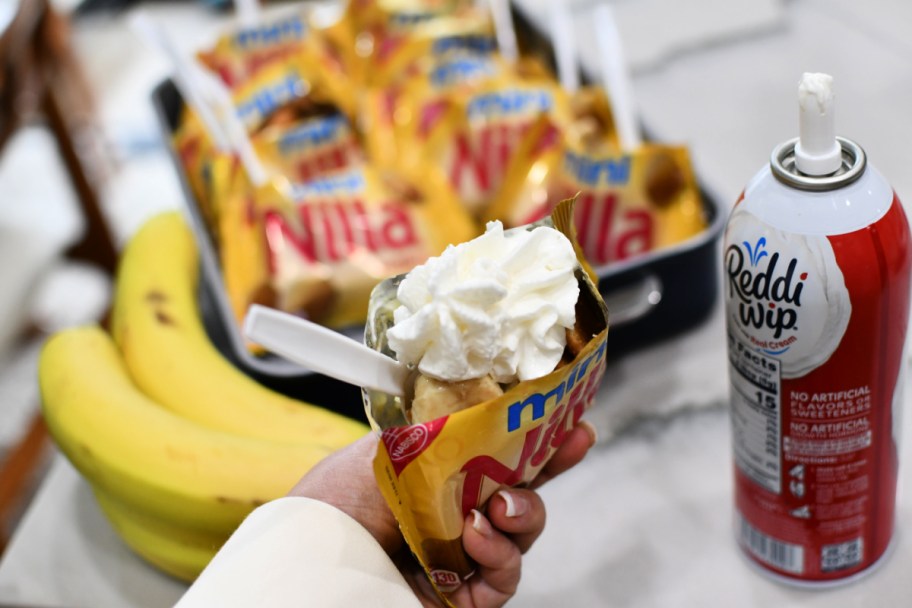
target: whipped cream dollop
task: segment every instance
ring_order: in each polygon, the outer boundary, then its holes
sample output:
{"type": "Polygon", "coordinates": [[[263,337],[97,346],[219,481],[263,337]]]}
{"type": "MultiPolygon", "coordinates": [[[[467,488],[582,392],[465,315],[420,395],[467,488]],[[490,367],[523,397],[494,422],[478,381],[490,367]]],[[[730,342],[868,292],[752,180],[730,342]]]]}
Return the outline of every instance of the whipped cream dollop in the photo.
{"type": "Polygon", "coordinates": [[[566,343],[565,329],[575,326],[575,306],[580,292],[574,272],[578,262],[571,243],[561,232],[549,227],[505,232],[500,221],[488,222],[485,234],[470,241],[449,247],[440,255],[413,269],[399,285],[397,296],[401,305],[394,311],[394,324],[387,332],[388,344],[402,363],[415,364],[422,373],[441,380],[456,381],[492,375],[500,383],[529,380],[551,373],[560,360],[566,343]]]}

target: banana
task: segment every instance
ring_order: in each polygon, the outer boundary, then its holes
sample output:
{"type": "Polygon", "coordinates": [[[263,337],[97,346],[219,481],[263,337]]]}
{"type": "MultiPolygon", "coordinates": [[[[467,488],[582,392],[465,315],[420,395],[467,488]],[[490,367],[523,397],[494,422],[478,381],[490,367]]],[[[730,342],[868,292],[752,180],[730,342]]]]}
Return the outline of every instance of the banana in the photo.
{"type": "Polygon", "coordinates": [[[202,532],[229,534],[255,506],[285,494],[301,476],[331,451],[317,444],[274,443],[217,431],[189,421],[151,401],[132,383],[119,352],[108,334],[97,326],[68,329],[51,336],[39,357],[39,383],[44,414],[50,433],[60,449],[95,488],[153,517],[202,532]]]}
{"type": "Polygon", "coordinates": [[[292,443],[317,442],[332,449],[344,446],[365,434],[368,426],[325,409],[288,398],[264,387],[240,372],[221,355],[211,343],[202,324],[197,303],[198,256],[193,236],[178,212],[170,212],[153,217],[130,240],[123,255],[118,272],[112,320],[112,334],[122,352],[133,381],[155,401],[184,417],[215,429],[244,436],[292,443]]]}
{"type": "Polygon", "coordinates": [[[138,555],[161,570],[177,578],[188,582],[193,581],[211,560],[227,539],[227,535],[201,532],[157,519],[137,509],[123,503],[100,490],[94,490],[95,497],[102,511],[123,541],[138,555]]]}

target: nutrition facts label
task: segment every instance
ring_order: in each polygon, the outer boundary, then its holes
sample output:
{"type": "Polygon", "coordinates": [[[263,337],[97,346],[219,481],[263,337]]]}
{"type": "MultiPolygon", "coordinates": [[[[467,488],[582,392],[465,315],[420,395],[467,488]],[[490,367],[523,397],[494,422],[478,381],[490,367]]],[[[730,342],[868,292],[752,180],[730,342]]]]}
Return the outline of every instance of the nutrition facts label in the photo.
{"type": "Polygon", "coordinates": [[[780,494],[781,464],[780,452],[781,422],[781,403],[780,364],[776,358],[762,354],[749,348],[729,334],[729,351],[733,442],[736,463],[740,470],[757,483],[776,494],[780,494]]]}

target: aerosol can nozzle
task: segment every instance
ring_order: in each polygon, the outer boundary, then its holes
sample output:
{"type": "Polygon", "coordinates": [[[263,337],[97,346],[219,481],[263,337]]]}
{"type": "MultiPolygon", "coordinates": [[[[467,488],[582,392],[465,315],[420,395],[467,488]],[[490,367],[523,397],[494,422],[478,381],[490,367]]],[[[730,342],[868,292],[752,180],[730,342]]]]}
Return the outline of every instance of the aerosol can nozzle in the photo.
{"type": "Polygon", "coordinates": [[[835,128],[833,81],[832,76],[820,73],[804,73],[798,89],[799,111],[799,140],[795,147],[795,160],[797,169],[805,175],[814,176],[829,175],[839,170],[842,164],[842,149],[836,138],[835,128]]]}

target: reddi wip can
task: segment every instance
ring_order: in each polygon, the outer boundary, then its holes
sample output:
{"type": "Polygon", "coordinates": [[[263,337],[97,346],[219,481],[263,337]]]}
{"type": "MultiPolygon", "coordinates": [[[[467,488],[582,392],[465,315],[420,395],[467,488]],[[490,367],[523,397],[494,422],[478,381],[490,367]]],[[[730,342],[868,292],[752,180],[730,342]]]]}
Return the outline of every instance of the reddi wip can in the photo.
{"type": "Polygon", "coordinates": [[[750,181],[729,217],[724,244],[724,277],[734,459],[736,536],[744,553],[767,573],[785,581],[816,586],[853,580],[884,556],[894,531],[903,358],[909,308],[910,270],[910,235],[906,214],[888,182],[867,162],[863,149],[851,140],[834,137],[839,155],[837,170],[817,175],[799,170],[802,139],[785,142],[773,151],[770,163],[750,181]]]}

